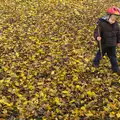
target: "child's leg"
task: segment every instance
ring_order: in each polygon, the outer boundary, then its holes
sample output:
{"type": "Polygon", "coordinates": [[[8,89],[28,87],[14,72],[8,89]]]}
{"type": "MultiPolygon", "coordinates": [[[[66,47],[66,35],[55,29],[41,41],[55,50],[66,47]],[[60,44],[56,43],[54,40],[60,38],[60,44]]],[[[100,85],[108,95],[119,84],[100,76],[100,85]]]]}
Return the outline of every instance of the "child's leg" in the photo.
{"type": "MultiPolygon", "coordinates": [[[[101,58],[100,48],[97,52],[97,53],[93,61],[94,66],[99,66],[100,61],[102,57],[101,58]]],[[[102,49],[102,54],[104,57],[106,50],[106,49],[102,49]]]]}
{"type": "Polygon", "coordinates": [[[110,60],[112,69],[115,73],[116,72],[119,70],[118,65],[118,63],[116,57],[116,47],[109,47],[107,51],[107,54],[110,60]]]}
{"type": "Polygon", "coordinates": [[[99,65],[101,58],[100,50],[98,50],[96,55],[93,61],[93,63],[96,67],[99,66],[99,65]]]}

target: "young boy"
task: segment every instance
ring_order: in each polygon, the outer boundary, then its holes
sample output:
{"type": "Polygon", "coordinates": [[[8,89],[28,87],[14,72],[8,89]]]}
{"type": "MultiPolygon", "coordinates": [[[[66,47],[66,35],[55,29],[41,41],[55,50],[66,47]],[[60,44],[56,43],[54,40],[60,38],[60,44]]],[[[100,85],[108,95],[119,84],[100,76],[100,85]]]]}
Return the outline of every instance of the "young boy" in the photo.
{"type": "Polygon", "coordinates": [[[106,53],[110,60],[111,65],[113,72],[115,72],[120,75],[120,70],[118,66],[118,64],[116,58],[116,46],[119,45],[120,47],[120,32],[119,27],[117,22],[117,18],[119,14],[120,16],[120,9],[116,7],[112,6],[114,7],[112,7],[107,10],[107,14],[106,16],[101,18],[99,21],[100,21],[95,30],[94,35],[95,39],[97,40],[99,45],[99,49],[93,61],[93,65],[96,67],[100,66],[99,65],[99,63],[101,59],[105,54],[106,53]]]}

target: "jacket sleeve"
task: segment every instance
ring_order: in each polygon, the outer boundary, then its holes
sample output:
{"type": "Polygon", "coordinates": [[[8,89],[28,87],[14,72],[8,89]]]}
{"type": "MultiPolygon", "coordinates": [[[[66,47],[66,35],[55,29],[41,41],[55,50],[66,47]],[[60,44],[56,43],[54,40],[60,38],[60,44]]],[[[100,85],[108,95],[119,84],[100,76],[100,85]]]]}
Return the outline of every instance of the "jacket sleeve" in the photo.
{"type": "Polygon", "coordinates": [[[120,43],[120,28],[118,24],[118,28],[117,37],[117,43],[120,43]]]}

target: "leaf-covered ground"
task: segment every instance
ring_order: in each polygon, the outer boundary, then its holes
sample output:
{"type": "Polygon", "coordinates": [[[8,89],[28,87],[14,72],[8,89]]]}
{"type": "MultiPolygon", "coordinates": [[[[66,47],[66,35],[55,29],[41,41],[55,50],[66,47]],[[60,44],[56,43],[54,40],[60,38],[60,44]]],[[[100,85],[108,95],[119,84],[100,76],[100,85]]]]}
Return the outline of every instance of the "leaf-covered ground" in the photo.
{"type": "MultiPolygon", "coordinates": [[[[101,61],[100,67],[96,69],[97,68],[92,67],[92,61],[97,50],[96,42],[93,38],[93,33],[97,19],[101,16],[105,14],[105,9],[113,5],[120,7],[120,2],[109,0],[71,0],[24,0],[1,0],[0,3],[0,120],[120,120],[120,76],[111,72],[110,65],[108,58],[105,56],[101,61]]],[[[117,57],[120,58],[119,52],[119,48],[117,48],[117,57]]]]}

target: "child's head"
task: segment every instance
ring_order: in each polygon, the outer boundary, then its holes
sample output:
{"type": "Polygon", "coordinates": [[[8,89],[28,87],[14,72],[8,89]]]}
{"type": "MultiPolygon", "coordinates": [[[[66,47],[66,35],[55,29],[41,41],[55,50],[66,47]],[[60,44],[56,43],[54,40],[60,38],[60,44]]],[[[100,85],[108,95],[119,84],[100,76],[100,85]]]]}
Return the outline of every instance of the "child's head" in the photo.
{"type": "Polygon", "coordinates": [[[120,14],[120,9],[114,6],[109,8],[108,7],[107,14],[109,15],[109,19],[108,20],[110,24],[116,23],[114,22],[118,19],[117,18],[120,14]]]}

